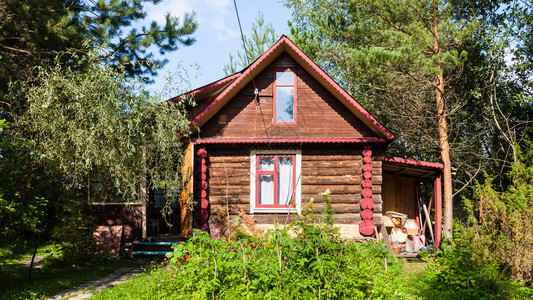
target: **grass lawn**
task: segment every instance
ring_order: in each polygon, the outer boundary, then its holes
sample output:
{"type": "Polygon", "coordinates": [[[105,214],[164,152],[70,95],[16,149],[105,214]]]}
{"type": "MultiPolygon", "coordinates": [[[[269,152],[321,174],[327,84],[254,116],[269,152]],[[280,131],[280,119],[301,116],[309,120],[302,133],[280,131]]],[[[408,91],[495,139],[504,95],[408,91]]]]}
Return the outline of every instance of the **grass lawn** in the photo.
{"type": "Polygon", "coordinates": [[[72,287],[75,285],[107,275],[118,267],[92,267],[71,269],[53,270],[34,270],[32,277],[32,283],[28,283],[28,270],[9,270],[0,272],[0,299],[39,299],[72,287]]]}
{"type": "MultiPolygon", "coordinates": [[[[121,260],[109,262],[109,261],[98,262],[87,266],[73,266],[61,268],[52,268],[34,269],[32,273],[32,283],[29,282],[29,269],[25,261],[31,259],[31,250],[27,248],[11,249],[5,247],[0,249],[0,299],[40,299],[85,282],[99,278],[111,273],[118,268],[128,265],[137,264],[134,262],[121,260]]],[[[46,245],[38,248],[37,256],[45,256],[51,247],[46,245]]]]}

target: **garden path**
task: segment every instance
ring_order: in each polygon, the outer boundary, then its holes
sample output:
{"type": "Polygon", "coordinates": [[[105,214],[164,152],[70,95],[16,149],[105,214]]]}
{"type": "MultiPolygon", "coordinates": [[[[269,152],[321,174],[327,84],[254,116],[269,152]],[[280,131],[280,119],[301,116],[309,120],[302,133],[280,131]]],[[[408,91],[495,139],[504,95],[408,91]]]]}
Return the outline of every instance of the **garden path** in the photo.
{"type": "Polygon", "coordinates": [[[142,268],[138,267],[124,267],[114,271],[113,273],[102,278],[84,283],[67,290],[61,292],[48,298],[48,300],[67,299],[73,300],[84,299],[90,298],[93,294],[100,291],[119,284],[143,272],[142,268]]]}

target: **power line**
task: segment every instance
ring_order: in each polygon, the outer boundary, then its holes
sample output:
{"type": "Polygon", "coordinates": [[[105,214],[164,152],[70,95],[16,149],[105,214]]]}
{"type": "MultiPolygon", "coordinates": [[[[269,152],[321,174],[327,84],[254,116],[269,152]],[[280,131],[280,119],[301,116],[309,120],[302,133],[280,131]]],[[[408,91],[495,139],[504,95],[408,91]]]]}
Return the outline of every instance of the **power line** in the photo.
{"type": "MultiPolygon", "coordinates": [[[[245,52],[245,55],[248,66],[250,65],[250,61],[249,54],[246,48],[246,44],[242,28],[240,19],[236,2],[236,0],[233,0],[236,14],[238,22],[241,35],[241,39],[243,44],[243,48],[245,52]]],[[[252,77],[252,81],[254,88],[254,94],[257,101],[258,94],[258,91],[254,80],[252,70],[250,70],[252,77]]]]}
{"type": "MultiPolygon", "coordinates": [[[[269,139],[268,131],[267,130],[263,112],[261,106],[259,102],[259,94],[255,82],[252,69],[250,69],[250,74],[252,77],[252,83],[254,87],[254,98],[256,101],[256,105],[259,106],[260,113],[262,118],[264,128],[267,139],[269,139]]],[[[240,19],[236,2],[236,0],[233,0],[236,14],[238,22],[241,35],[241,39],[243,44],[243,48],[245,52],[245,55],[248,66],[250,66],[250,59],[249,54],[246,48],[246,44],[242,28],[240,19]]]]}
{"type": "Polygon", "coordinates": [[[250,59],[248,54],[249,54],[246,48],[246,45],[242,28],[240,19],[236,2],[236,0],[234,0],[234,5],[238,22],[239,27],[244,50],[245,52],[247,62],[248,66],[250,63],[250,59]]]}

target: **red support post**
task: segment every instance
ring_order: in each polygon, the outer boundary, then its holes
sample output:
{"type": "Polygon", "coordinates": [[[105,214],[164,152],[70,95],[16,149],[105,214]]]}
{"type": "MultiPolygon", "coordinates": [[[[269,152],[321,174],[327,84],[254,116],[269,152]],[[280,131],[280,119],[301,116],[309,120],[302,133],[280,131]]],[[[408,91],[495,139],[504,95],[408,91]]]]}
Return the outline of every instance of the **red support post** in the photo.
{"type": "Polygon", "coordinates": [[[442,234],[442,199],[441,176],[440,174],[435,177],[434,184],[434,192],[435,214],[435,245],[436,249],[440,249],[441,240],[442,234]]]}

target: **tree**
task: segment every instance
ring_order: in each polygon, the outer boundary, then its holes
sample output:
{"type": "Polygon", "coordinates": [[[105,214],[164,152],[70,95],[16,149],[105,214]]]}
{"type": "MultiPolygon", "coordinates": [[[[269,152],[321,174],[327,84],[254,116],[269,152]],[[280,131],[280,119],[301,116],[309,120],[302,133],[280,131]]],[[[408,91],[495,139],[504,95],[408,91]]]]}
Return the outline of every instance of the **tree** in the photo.
{"type": "MultiPolygon", "coordinates": [[[[191,34],[195,32],[197,25],[193,14],[185,14],[182,20],[167,14],[164,26],[152,21],[149,27],[136,28],[130,27],[147,16],[143,8],[144,2],[158,3],[162,0],[124,0],[102,1],[76,0],[4,0],[0,4],[0,113],[10,121],[24,110],[24,101],[22,97],[13,97],[12,93],[20,82],[34,79],[39,66],[54,65],[57,53],[62,53],[60,60],[62,64],[83,68],[72,55],[83,55],[96,48],[101,50],[96,59],[116,68],[120,66],[129,77],[155,75],[157,71],[166,61],[154,58],[151,47],[162,54],[176,50],[181,46],[191,45],[195,41],[191,34]]],[[[16,123],[12,125],[16,128],[16,123]]]]}
{"type": "MultiPolygon", "coordinates": [[[[79,189],[64,189],[65,182],[78,188],[80,178],[86,170],[94,167],[94,171],[111,172],[103,162],[102,153],[86,153],[86,160],[75,161],[81,153],[67,153],[75,146],[83,146],[87,151],[100,150],[81,144],[76,144],[71,138],[83,132],[82,123],[95,124],[95,120],[82,119],[80,103],[87,100],[87,105],[98,96],[103,99],[101,115],[120,105],[111,106],[108,97],[123,97],[123,110],[132,114],[115,114],[115,123],[106,124],[107,130],[122,134],[129,138],[131,143],[117,145],[132,147],[146,145],[146,141],[137,145],[142,125],[147,127],[142,129],[148,138],[149,117],[154,118],[155,125],[162,126],[162,115],[153,111],[155,107],[139,87],[130,92],[125,89],[133,87],[125,78],[143,78],[146,82],[167,60],[154,58],[152,51],[158,51],[162,54],[193,44],[195,40],[192,36],[198,25],[193,14],[186,14],[180,19],[167,14],[163,25],[153,22],[147,27],[134,27],[135,23],[144,19],[146,14],[143,8],[145,3],[158,4],[160,0],[112,0],[107,1],[71,0],[6,0],[0,2],[0,120],[8,121],[9,127],[0,132],[2,144],[0,159],[0,189],[3,193],[3,199],[13,207],[27,207],[39,199],[50,199],[47,209],[51,216],[60,216],[74,199],[81,200],[79,189]],[[67,138],[66,133],[74,123],[60,124],[53,117],[54,112],[69,121],[74,117],[67,113],[75,113],[80,127],[67,138]],[[129,135],[118,121],[128,121],[131,130],[137,130],[135,137],[129,135]],[[62,152],[57,148],[44,147],[44,141],[53,141],[66,147],[62,152]],[[61,108],[51,104],[44,105],[44,100],[50,97],[62,102],[61,108]],[[84,92],[74,97],[68,90],[58,91],[60,85],[70,90],[84,92]],[[44,123],[42,130],[36,130],[32,122],[39,120],[44,123]],[[49,132],[51,124],[62,125],[53,134],[49,132]],[[140,123],[135,123],[132,115],[134,111],[140,123]],[[91,76],[91,72],[102,75],[101,79],[91,76]],[[73,162],[69,169],[60,163],[73,162]],[[91,86],[96,90],[94,95],[87,90],[91,86]],[[145,120],[141,123],[141,112],[145,113],[145,120]],[[119,94],[119,84],[125,84],[119,94]],[[44,97],[35,98],[37,94],[44,97]],[[82,100],[78,97],[89,97],[82,100]]],[[[116,180],[114,184],[134,178],[134,173],[124,173],[121,180],[116,180]]],[[[43,225],[49,229],[57,219],[49,217],[43,225]]],[[[122,182],[121,188],[133,190],[132,183],[122,182]]],[[[134,161],[133,154],[115,167],[134,161]]],[[[93,117],[106,119],[95,113],[93,117]]],[[[95,109],[95,104],[85,109],[95,109]]],[[[129,191],[122,191],[125,198],[129,191]]],[[[151,130],[156,132],[163,127],[151,130]]]]}
{"type": "Polygon", "coordinates": [[[259,12],[258,16],[252,26],[252,33],[250,38],[244,37],[243,52],[237,50],[238,61],[235,61],[232,54],[230,52],[230,62],[224,66],[223,70],[227,76],[228,76],[237,72],[239,68],[245,68],[247,66],[261,55],[276,42],[276,35],[273,27],[270,23],[265,25],[263,15],[259,12]]]}
{"type": "Polygon", "coordinates": [[[23,129],[22,136],[29,137],[26,141],[28,148],[34,149],[33,154],[47,170],[53,170],[64,175],[63,183],[75,189],[87,188],[87,178],[96,174],[111,175],[112,185],[124,202],[136,201],[139,197],[139,185],[143,177],[149,178],[148,186],[164,184],[169,194],[174,194],[181,189],[181,137],[187,134],[189,126],[186,107],[193,104],[192,100],[186,97],[177,102],[163,102],[148,95],[143,89],[144,85],[139,81],[128,79],[124,72],[118,72],[112,66],[103,65],[98,62],[98,53],[94,52],[83,58],[86,68],[78,70],[58,64],[52,68],[42,68],[40,72],[39,85],[27,87],[28,108],[20,122],[23,129]]]}
{"type": "Polygon", "coordinates": [[[453,114],[461,107],[462,103],[454,100],[450,83],[459,76],[467,54],[460,46],[471,38],[477,24],[476,18],[455,18],[459,15],[464,15],[463,9],[450,2],[405,0],[392,1],[372,0],[330,2],[289,0],[285,3],[294,10],[291,32],[299,46],[312,55],[327,69],[351,92],[361,98],[371,98],[369,107],[382,115],[387,114],[385,120],[400,139],[401,146],[415,153],[420,149],[437,149],[444,167],[444,232],[447,238],[452,236],[453,204],[450,122],[453,114]]]}

